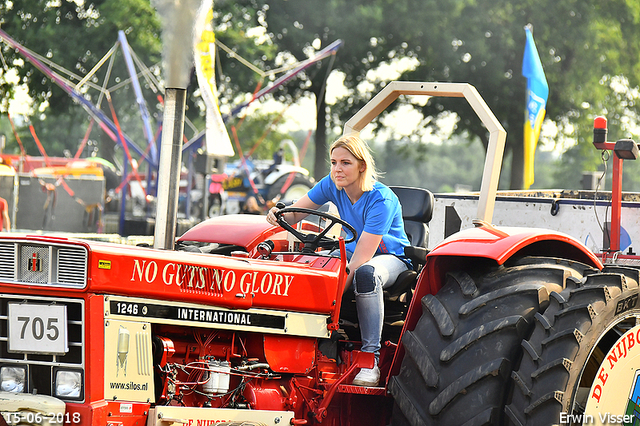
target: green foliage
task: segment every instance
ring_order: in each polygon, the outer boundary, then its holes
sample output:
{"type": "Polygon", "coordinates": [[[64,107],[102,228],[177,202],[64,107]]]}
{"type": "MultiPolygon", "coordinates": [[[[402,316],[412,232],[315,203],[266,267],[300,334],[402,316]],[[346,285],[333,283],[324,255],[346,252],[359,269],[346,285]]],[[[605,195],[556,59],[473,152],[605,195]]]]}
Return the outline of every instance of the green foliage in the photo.
{"type": "MultiPolygon", "coordinates": [[[[47,2],[39,0],[9,1],[0,1],[0,21],[3,30],[18,42],[58,67],[68,70],[74,75],[69,76],[58,69],[54,70],[75,84],[88,74],[118,41],[118,31],[124,31],[128,42],[140,62],[147,65],[154,77],[162,83],[161,50],[161,30],[159,18],[148,0],[100,0],[78,4],[74,1],[47,2]]],[[[35,128],[49,155],[61,155],[65,148],[74,153],[86,129],[89,116],[71,97],[15,51],[2,44],[0,48],[5,62],[17,70],[20,82],[26,84],[34,101],[34,111],[44,109],[42,117],[32,117],[31,121],[37,121],[35,128]]],[[[84,86],[83,95],[97,106],[113,121],[117,120],[126,134],[140,146],[146,145],[141,115],[130,84],[123,84],[128,74],[121,49],[117,48],[107,64],[103,65],[88,82],[93,87],[84,86]],[[110,96],[97,90],[109,77],[106,85],[110,96]],[[110,102],[117,115],[112,115],[110,102]]],[[[262,58],[273,46],[259,46],[246,36],[246,29],[255,25],[255,12],[252,17],[244,9],[241,14],[246,20],[235,19],[225,32],[226,40],[239,40],[240,51],[249,45],[248,54],[262,58]]],[[[223,81],[222,88],[230,100],[239,93],[238,87],[254,79],[251,88],[244,87],[243,92],[250,91],[256,83],[255,73],[237,65],[237,60],[220,56],[220,66],[231,64],[227,72],[234,77],[232,81],[223,81]]],[[[185,129],[186,137],[191,137],[204,127],[204,108],[190,89],[186,111],[188,120],[185,129]],[[190,128],[193,122],[197,128],[190,128]]],[[[153,119],[153,132],[162,120],[162,107],[158,99],[162,89],[146,79],[139,77],[145,99],[153,119]]],[[[0,110],[7,110],[9,100],[15,95],[15,87],[4,79],[5,72],[0,72],[0,110]]],[[[24,143],[28,154],[39,156],[30,134],[26,131],[24,143]]],[[[240,6],[228,2],[234,13],[226,13],[227,22],[241,10],[240,6]]],[[[103,139],[104,133],[95,125],[90,138],[103,139]]],[[[197,87],[194,74],[189,88],[197,87]]],[[[12,133],[7,132],[9,142],[15,143],[12,133]]]]}
{"type": "Polygon", "coordinates": [[[276,67],[274,62],[278,52],[278,47],[265,38],[249,36],[248,31],[254,28],[261,28],[264,24],[264,11],[263,6],[251,1],[223,1],[214,3],[214,21],[216,25],[216,39],[233,51],[233,55],[220,48],[217,48],[216,59],[218,89],[221,103],[234,106],[238,104],[237,100],[240,94],[252,93],[256,87],[264,87],[274,78],[263,75],[242,64],[237,56],[249,62],[254,67],[264,73],[276,67]]]}
{"type": "MultiPolygon", "coordinates": [[[[317,8],[315,2],[301,0],[294,2],[270,1],[267,22],[275,43],[289,51],[298,50],[313,37],[325,42],[337,38],[345,39],[345,45],[339,51],[335,67],[344,72],[348,95],[341,103],[332,108],[331,126],[340,125],[384,85],[387,81],[371,81],[368,73],[382,62],[405,57],[415,58],[420,62],[418,67],[405,73],[401,80],[469,82],[477,88],[508,132],[507,153],[513,161],[512,169],[518,171],[512,177],[510,186],[516,189],[522,184],[522,135],[526,81],[520,74],[525,35],[523,27],[531,23],[550,88],[547,116],[550,120],[580,119],[585,115],[584,104],[599,112],[616,108],[611,102],[611,88],[602,82],[603,76],[626,75],[632,88],[638,85],[638,46],[633,41],[638,39],[640,10],[637,3],[630,0],[616,0],[604,3],[595,1],[508,0],[348,1],[330,1],[317,8]],[[370,91],[361,89],[358,85],[366,81],[373,84],[370,91]]],[[[478,137],[486,145],[488,139],[485,129],[470,108],[457,106],[455,101],[447,99],[432,99],[423,109],[424,116],[434,116],[443,111],[454,110],[461,116],[455,133],[468,133],[478,137]]],[[[579,134],[588,133],[592,116],[578,122],[579,134]]],[[[610,123],[613,130],[619,124],[613,116],[610,123]]]]}
{"type": "MultiPolygon", "coordinates": [[[[0,116],[0,135],[5,135],[5,145],[3,153],[8,154],[20,154],[20,150],[19,145],[17,141],[13,135],[13,132],[8,117],[0,116]]],[[[23,134],[19,133],[19,137],[22,138],[23,134]]]]}
{"type": "Polygon", "coordinates": [[[456,187],[476,191],[480,189],[484,160],[484,149],[479,141],[472,143],[462,137],[456,137],[442,144],[431,144],[417,157],[411,148],[398,141],[389,141],[383,146],[375,146],[374,153],[377,167],[384,172],[380,180],[386,184],[410,186],[427,188],[433,192],[452,192],[456,187]]]}
{"type": "MultiPolygon", "coordinates": [[[[19,43],[77,75],[76,83],[95,66],[105,53],[116,43],[119,29],[128,33],[129,42],[134,50],[140,52],[141,59],[145,64],[158,62],[160,50],[159,25],[155,14],[148,1],[142,0],[134,0],[123,2],[116,0],[97,0],[90,3],[65,0],[54,2],[38,0],[0,1],[0,16],[2,16],[2,29],[19,43]]],[[[64,91],[45,78],[42,73],[25,60],[16,52],[3,45],[2,52],[7,63],[17,68],[21,82],[28,84],[30,95],[38,105],[46,101],[50,107],[46,114],[53,116],[76,112],[74,102],[64,91]]],[[[114,69],[114,75],[126,75],[125,63],[120,62],[119,69],[114,69]]],[[[0,86],[0,94],[4,97],[8,88],[6,83],[0,86]]],[[[95,102],[98,95],[94,93],[92,101],[95,102]]]]}
{"type": "Polygon", "coordinates": [[[287,139],[287,135],[278,131],[276,125],[280,115],[276,113],[261,114],[257,113],[243,118],[237,118],[229,122],[227,127],[230,129],[230,135],[234,144],[235,155],[229,160],[238,159],[240,154],[233,140],[233,131],[235,130],[243,154],[247,155],[252,152],[251,158],[256,159],[271,159],[273,154],[279,147],[282,140],[287,139]]]}
{"type": "MultiPolygon", "coordinates": [[[[581,171],[602,168],[598,154],[591,145],[591,125],[595,115],[607,115],[611,139],[630,136],[639,113],[634,89],[640,84],[640,20],[640,4],[635,0],[612,0],[604,3],[593,0],[448,0],[328,0],[320,3],[312,0],[225,0],[214,3],[217,39],[260,70],[267,71],[304,58],[339,38],[345,41],[335,57],[310,67],[269,97],[289,104],[312,91],[321,106],[316,133],[317,149],[309,149],[307,155],[316,155],[313,167],[326,167],[326,130],[338,128],[387,83],[386,77],[376,78],[371,72],[381,66],[408,57],[418,65],[399,76],[405,80],[469,82],[476,87],[508,132],[501,186],[519,189],[522,172],[522,137],[526,80],[520,75],[526,24],[533,24],[534,35],[550,88],[546,117],[559,125],[558,140],[572,139],[577,143],[559,158],[537,159],[537,185],[579,186],[581,171]],[[330,65],[344,74],[347,92],[344,98],[324,111],[324,84],[330,65]],[[509,182],[507,172],[514,171],[509,182]]],[[[134,51],[161,79],[161,43],[159,19],[148,0],[97,0],[90,2],[27,0],[0,0],[0,21],[3,30],[29,48],[83,77],[116,42],[118,30],[124,30],[134,51]]],[[[20,81],[27,84],[37,106],[49,104],[44,121],[35,123],[37,132],[57,151],[74,148],[86,128],[86,114],[70,98],[27,63],[21,66],[17,53],[3,45],[2,54],[9,65],[18,67],[20,81]],[[61,125],[77,129],[46,129],[61,125]]],[[[223,111],[244,101],[258,85],[267,86],[275,77],[249,69],[232,54],[217,49],[218,85],[223,111]]],[[[435,117],[444,111],[454,110],[460,117],[454,132],[474,142],[467,147],[488,143],[486,131],[471,109],[454,100],[432,99],[420,109],[426,117],[435,117]]],[[[113,88],[111,98],[125,132],[136,140],[143,141],[142,126],[130,87],[113,88]]],[[[242,144],[253,145],[267,129],[271,119],[260,118],[251,124],[249,118],[240,128],[242,144]]],[[[187,111],[188,120],[202,129],[204,112],[194,90],[190,90],[187,111]]],[[[421,133],[416,131],[407,152],[432,154],[437,148],[420,141],[421,133]]],[[[5,109],[16,88],[0,76],[0,108],[5,109]]],[[[162,111],[149,84],[142,82],[154,118],[159,122],[162,111]]],[[[269,157],[268,153],[285,135],[270,134],[255,155],[269,157]]],[[[117,54],[112,75],[127,76],[121,54],[117,54]]],[[[461,175],[472,169],[457,160],[449,164],[461,175]]],[[[86,95],[95,103],[98,99],[98,92],[90,89],[86,95]]],[[[104,99],[100,107],[110,116],[108,105],[104,99]]],[[[542,139],[539,145],[544,148],[554,140],[542,139]]],[[[99,71],[96,82],[104,79],[105,71],[99,71]]],[[[417,170],[412,181],[424,178],[417,170]]],[[[436,126],[436,120],[429,120],[424,126],[436,126]]],[[[460,176],[461,183],[476,181],[460,176]]],[[[193,75],[190,88],[198,87],[193,75]]],[[[387,169],[387,179],[397,172],[387,169]]],[[[187,129],[188,138],[198,129],[187,129]]],[[[416,163],[410,154],[406,164],[416,163]]],[[[90,137],[100,139],[97,129],[90,137]]],[[[380,119],[373,126],[382,127],[380,119]]]]}

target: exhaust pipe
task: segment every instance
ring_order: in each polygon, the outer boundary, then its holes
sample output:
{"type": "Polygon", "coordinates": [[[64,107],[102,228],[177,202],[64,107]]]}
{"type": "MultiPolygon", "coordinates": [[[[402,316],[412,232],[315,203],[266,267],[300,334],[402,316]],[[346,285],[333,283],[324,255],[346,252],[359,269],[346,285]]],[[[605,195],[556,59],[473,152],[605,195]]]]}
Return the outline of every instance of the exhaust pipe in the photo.
{"type": "Polygon", "coordinates": [[[158,174],[158,184],[157,207],[154,235],[154,248],[172,250],[174,249],[177,217],[180,175],[182,160],[182,153],[186,96],[186,89],[178,88],[165,88],[163,126],[158,174]]]}

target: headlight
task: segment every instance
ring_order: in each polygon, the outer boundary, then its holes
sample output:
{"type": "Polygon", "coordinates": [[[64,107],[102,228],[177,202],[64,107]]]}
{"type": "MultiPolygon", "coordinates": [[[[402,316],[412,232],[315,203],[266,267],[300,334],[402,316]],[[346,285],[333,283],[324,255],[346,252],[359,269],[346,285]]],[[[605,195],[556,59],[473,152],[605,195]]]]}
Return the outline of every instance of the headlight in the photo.
{"type": "Polygon", "coordinates": [[[55,375],[55,397],[68,398],[80,399],[82,396],[82,374],[80,371],[58,370],[55,375]]]}
{"type": "Polygon", "coordinates": [[[26,367],[10,366],[2,366],[0,369],[0,389],[4,391],[20,393],[25,391],[26,387],[26,367]]]}

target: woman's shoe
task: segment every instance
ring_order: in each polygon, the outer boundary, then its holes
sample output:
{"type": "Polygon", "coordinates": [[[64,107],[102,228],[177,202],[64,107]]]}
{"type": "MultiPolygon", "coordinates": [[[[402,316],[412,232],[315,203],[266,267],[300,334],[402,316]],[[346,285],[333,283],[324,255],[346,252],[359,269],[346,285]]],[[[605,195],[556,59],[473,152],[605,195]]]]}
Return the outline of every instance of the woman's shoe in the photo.
{"type": "Polygon", "coordinates": [[[373,368],[362,368],[358,374],[357,374],[352,383],[353,385],[362,386],[373,387],[378,386],[380,378],[380,372],[379,368],[376,363],[373,368]]]}

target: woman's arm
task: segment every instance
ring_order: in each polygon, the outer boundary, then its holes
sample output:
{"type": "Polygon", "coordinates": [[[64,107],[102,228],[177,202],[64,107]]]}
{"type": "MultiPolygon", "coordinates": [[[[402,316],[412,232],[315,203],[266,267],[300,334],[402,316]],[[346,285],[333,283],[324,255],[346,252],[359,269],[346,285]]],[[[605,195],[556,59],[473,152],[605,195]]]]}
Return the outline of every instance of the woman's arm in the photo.
{"type": "MultiPolygon", "coordinates": [[[[11,228],[10,221],[10,220],[7,209],[4,209],[3,212],[3,218],[4,226],[6,227],[7,231],[10,231],[10,226],[11,228]]],[[[1,232],[3,230],[1,229],[0,229],[1,232]]]]}
{"type": "Polygon", "coordinates": [[[345,287],[345,291],[351,285],[355,270],[363,264],[372,259],[382,239],[382,235],[371,234],[363,231],[359,238],[354,252],[349,263],[349,275],[345,287]]]}

